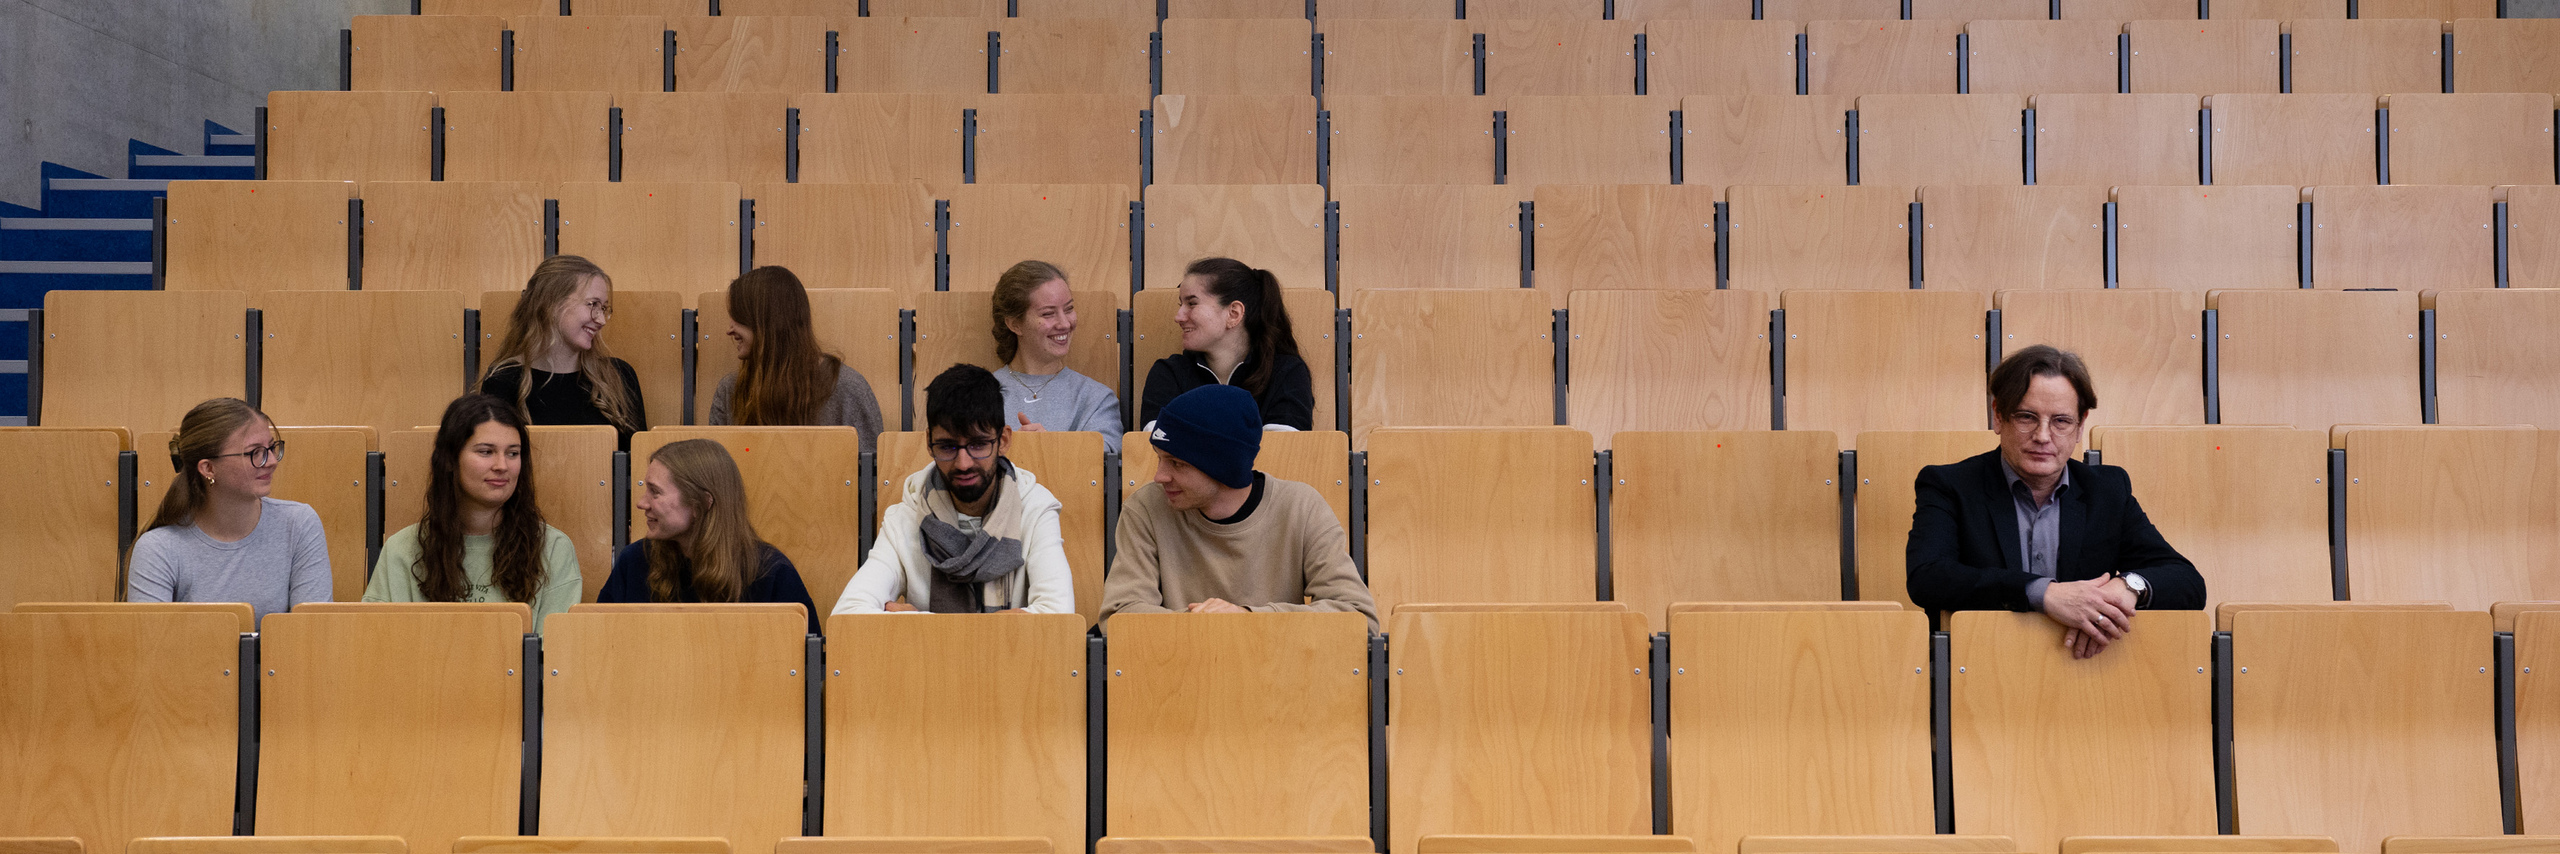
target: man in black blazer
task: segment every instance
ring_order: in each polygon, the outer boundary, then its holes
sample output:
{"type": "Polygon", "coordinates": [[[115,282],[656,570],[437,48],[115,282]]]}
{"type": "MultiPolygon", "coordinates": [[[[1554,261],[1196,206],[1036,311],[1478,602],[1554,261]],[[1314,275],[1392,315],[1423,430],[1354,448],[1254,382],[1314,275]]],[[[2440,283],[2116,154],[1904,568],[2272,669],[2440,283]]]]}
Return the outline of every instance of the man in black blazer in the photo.
{"type": "Polygon", "coordinates": [[[2010,355],[1991,372],[1988,383],[1999,448],[1957,463],[1924,467],[1915,481],[1917,502],[1906,552],[1908,591],[1916,605],[1935,611],[1997,609],[2041,612],[2065,629],[2064,642],[2077,658],[2091,657],[2128,632],[2138,609],[2201,609],[2205,602],[2205,583],[2193,565],[2164,540],[2142,511],[2123,469],[2074,461],[2086,415],[2097,403],[2087,370],[2076,355],[2039,344],[2010,355]]]}

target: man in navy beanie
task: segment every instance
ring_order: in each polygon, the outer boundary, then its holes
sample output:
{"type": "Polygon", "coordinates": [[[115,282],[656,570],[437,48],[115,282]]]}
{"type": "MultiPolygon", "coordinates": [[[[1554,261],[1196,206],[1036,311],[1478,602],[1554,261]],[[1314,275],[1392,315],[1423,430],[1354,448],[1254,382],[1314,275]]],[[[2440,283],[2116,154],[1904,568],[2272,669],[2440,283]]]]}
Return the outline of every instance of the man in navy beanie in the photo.
{"type": "Polygon", "coordinates": [[[1347,552],[1347,536],[1319,492],[1308,485],[1270,477],[1253,469],[1262,433],[1260,411],[1251,394],[1230,385],[1207,385],[1188,391],[1163,406],[1149,438],[1159,455],[1154,481],[1133,493],[1124,504],[1117,528],[1118,551],[1105,580],[1101,617],[1106,623],[1115,613],[1236,613],[1252,611],[1354,611],[1367,617],[1373,632],[1378,628],[1374,603],[1347,552]]]}

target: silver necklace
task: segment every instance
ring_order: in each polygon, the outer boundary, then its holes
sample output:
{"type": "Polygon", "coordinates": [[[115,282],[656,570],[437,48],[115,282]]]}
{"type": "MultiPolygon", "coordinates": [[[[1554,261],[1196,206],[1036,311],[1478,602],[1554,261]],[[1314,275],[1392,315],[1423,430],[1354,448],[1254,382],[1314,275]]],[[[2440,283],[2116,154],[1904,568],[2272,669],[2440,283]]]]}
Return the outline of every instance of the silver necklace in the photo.
{"type": "Polygon", "coordinates": [[[1037,389],[1032,388],[1028,383],[1021,379],[1025,375],[1019,372],[1011,371],[1008,367],[1008,373],[1013,376],[1016,384],[1021,387],[1028,396],[1026,402],[1036,402],[1041,399],[1041,395],[1049,385],[1053,384],[1065,374],[1063,369],[1058,373],[1053,375],[1037,389]]]}

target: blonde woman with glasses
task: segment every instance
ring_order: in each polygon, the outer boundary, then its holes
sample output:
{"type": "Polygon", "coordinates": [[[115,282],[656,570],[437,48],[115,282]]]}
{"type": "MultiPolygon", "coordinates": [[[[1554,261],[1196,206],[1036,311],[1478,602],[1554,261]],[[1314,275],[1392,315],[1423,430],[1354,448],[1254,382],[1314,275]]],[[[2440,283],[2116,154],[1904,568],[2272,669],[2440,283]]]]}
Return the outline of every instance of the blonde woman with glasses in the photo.
{"type": "Polygon", "coordinates": [[[266,415],[242,400],[218,397],[191,408],[167,450],[176,478],[131,551],[126,599],[133,602],[240,602],[250,604],[260,618],[309,601],[330,601],[332,592],[331,569],[321,520],[309,505],[269,496],[286,445],[266,415]]]}

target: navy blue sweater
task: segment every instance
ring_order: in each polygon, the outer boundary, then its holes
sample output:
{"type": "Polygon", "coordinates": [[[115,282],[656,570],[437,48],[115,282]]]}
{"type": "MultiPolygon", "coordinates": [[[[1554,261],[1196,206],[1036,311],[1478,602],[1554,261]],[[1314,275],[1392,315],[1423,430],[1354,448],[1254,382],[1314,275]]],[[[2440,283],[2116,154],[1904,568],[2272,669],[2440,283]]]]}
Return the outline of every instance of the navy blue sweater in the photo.
{"type": "MultiPolygon", "coordinates": [[[[819,613],[794,565],[779,550],[761,543],[761,572],[741,591],[740,603],[798,603],[808,610],[808,634],[819,634],[819,613]]],[[[596,598],[599,603],[647,604],[654,602],[649,585],[649,563],[646,539],[629,543],[616,554],[610,576],[596,598]]],[[[679,587],[677,603],[694,603],[700,601],[688,587],[679,587]]]]}

